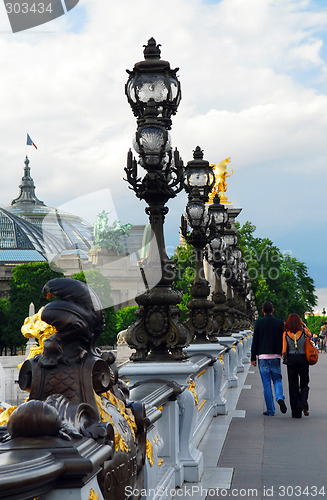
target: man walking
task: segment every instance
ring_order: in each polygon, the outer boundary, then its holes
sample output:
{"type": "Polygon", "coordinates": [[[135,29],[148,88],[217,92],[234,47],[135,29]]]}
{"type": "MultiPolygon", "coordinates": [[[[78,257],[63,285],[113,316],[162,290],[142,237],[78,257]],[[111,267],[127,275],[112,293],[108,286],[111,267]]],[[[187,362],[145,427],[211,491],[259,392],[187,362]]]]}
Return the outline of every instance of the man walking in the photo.
{"type": "Polygon", "coordinates": [[[271,302],[267,301],[262,304],[263,317],[258,319],[255,324],[251,352],[251,364],[256,367],[258,358],[258,366],[262,381],[265,401],[267,410],[262,414],[272,416],[275,414],[275,408],[271,381],[274,387],[275,398],[279,406],[282,413],[286,413],[287,410],[283,393],[281,368],[282,344],[284,325],[283,321],[273,316],[273,306],[271,302]]]}

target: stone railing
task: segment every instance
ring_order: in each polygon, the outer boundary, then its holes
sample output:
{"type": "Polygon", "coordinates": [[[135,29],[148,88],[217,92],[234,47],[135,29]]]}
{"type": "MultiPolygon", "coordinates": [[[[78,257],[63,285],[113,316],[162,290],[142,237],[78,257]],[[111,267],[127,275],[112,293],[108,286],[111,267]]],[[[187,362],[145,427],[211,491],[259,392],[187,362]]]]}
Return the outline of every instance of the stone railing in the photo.
{"type": "Polygon", "coordinates": [[[147,454],[145,466],[144,497],[148,500],[160,500],[172,498],[167,494],[187,482],[194,483],[199,482],[204,470],[202,453],[197,449],[212,420],[227,413],[227,401],[230,391],[238,385],[238,373],[244,371],[244,365],[249,362],[252,335],[252,331],[245,331],[228,337],[221,337],[218,344],[193,344],[186,349],[189,356],[188,361],[157,363],[123,363],[119,370],[120,377],[128,383],[132,399],[142,401],[145,405],[149,425],[147,436],[147,454]]]}
{"type": "MultiPolygon", "coordinates": [[[[187,483],[198,483],[204,471],[203,456],[199,446],[204,435],[213,419],[227,414],[228,399],[233,397],[233,391],[238,385],[238,373],[243,372],[249,359],[252,336],[252,331],[246,331],[227,337],[220,337],[217,344],[192,344],[186,350],[189,358],[185,361],[156,363],[146,362],[125,362],[119,366],[119,377],[129,384],[129,400],[143,403],[145,409],[146,435],[146,454],[142,498],[149,500],[168,500],[174,496],[173,491],[187,483]]],[[[90,493],[94,491],[99,499],[104,500],[95,479],[101,460],[107,460],[111,453],[110,448],[92,444],[91,440],[85,438],[77,451],[68,442],[65,446],[65,456],[57,460],[57,456],[51,448],[55,463],[42,462],[43,458],[34,456],[40,471],[53,474],[53,466],[62,468],[55,473],[60,477],[63,467],[66,471],[63,477],[66,482],[61,483],[49,493],[44,492],[41,480],[37,494],[43,493],[44,500],[58,500],[64,491],[77,496],[73,498],[93,498],[90,493]],[[72,488],[72,479],[78,470],[82,478],[72,488]],[[72,452],[76,454],[76,467],[70,471],[72,452]],[[87,459],[88,473],[81,469],[79,463],[86,464],[87,459]]],[[[15,474],[16,463],[0,477],[4,493],[7,487],[8,476],[15,474]]],[[[2,446],[4,458],[8,450],[16,452],[10,443],[2,446]]],[[[134,493],[127,488],[125,494],[127,498],[134,493]]],[[[17,454],[17,461],[21,460],[21,454],[17,454]]],[[[30,498],[22,494],[21,499],[30,498]]],[[[49,482],[48,476],[43,479],[49,482]]],[[[17,478],[23,481],[21,475],[17,478]]]]}

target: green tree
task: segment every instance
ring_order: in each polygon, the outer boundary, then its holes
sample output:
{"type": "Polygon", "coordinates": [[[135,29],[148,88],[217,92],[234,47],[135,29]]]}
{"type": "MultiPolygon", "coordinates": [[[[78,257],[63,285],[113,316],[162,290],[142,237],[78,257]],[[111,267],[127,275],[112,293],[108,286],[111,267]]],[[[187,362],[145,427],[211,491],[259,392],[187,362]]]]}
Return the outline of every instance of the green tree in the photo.
{"type": "Polygon", "coordinates": [[[33,262],[15,266],[13,270],[13,276],[10,284],[9,297],[9,302],[7,305],[7,320],[6,324],[3,328],[3,342],[5,347],[9,347],[14,352],[17,346],[25,345],[27,341],[21,333],[21,327],[29,312],[29,306],[32,301],[34,303],[36,311],[47,303],[47,299],[42,297],[42,289],[46,282],[54,278],[63,277],[62,273],[54,271],[47,262],[33,262]]]}
{"type": "Polygon", "coordinates": [[[117,334],[121,331],[126,329],[138,319],[135,313],[135,312],[138,308],[138,306],[128,306],[126,307],[121,309],[117,311],[116,316],[116,324],[117,334]]]}
{"type": "Polygon", "coordinates": [[[312,334],[313,333],[314,333],[318,335],[321,333],[321,327],[324,321],[324,317],[320,316],[313,315],[309,314],[306,319],[306,323],[312,334]]]}
{"type": "Polygon", "coordinates": [[[186,322],[188,312],[187,303],[192,300],[190,293],[190,288],[194,279],[195,271],[195,259],[194,250],[192,246],[186,243],[186,246],[178,246],[171,258],[174,264],[176,273],[172,289],[182,292],[182,300],[179,306],[181,313],[181,320],[186,322]]]}
{"type": "Polygon", "coordinates": [[[97,344],[100,346],[108,345],[112,346],[116,343],[117,335],[117,330],[116,321],[117,323],[116,313],[113,306],[105,307],[112,302],[111,295],[111,289],[110,280],[102,275],[98,270],[87,270],[84,272],[80,272],[72,276],[72,278],[87,283],[97,294],[104,307],[103,311],[105,323],[105,328],[104,330],[98,339],[97,344]]]}
{"type": "Polygon", "coordinates": [[[5,330],[8,320],[8,316],[9,300],[6,298],[2,298],[4,299],[0,299],[0,355],[4,354],[3,353],[3,349],[6,347],[5,340],[5,330]]]}
{"type": "Polygon", "coordinates": [[[317,302],[317,298],[315,294],[315,288],[313,279],[309,276],[307,266],[289,254],[282,253],[273,243],[270,239],[255,237],[254,234],[256,228],[251,222],[246,222],[242,227],[237,223],[239,243],[238,244],[247,263],[248,273],[256,299],[257,308],[260,313],[262,304],[265,300],[270,300],[274,305],[276,315],[285,320],[290,313],[297,312],[303,319],[305,313],[312,311],[317,302]]]}

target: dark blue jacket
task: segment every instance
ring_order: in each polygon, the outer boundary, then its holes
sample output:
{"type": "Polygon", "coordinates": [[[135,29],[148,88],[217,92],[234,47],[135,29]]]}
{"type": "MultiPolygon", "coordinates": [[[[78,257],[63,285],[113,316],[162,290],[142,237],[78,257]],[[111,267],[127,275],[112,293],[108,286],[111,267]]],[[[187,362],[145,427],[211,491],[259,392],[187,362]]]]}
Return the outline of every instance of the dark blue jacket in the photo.
{"type": "Polygon", "coordinates": [[[255,361],[257,356],[261,354],[282,354],[282,340],[284,328],[284,322],[272,315],[266,315],[263,317],[258,319],[255,324],[251,352],[251,361],[255,361]]]}

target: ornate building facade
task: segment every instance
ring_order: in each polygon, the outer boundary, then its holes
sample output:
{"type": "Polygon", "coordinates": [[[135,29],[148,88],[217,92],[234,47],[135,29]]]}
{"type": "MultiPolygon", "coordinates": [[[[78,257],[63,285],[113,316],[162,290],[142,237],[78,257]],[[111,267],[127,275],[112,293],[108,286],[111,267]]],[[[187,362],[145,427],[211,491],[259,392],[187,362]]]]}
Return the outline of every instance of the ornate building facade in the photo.
{"type": "Polygon", "coordinates": [[[80,217],[48,206],[36,196],[34,180],[31,176],[30,162],[27,155],[24,162],[24,172],[19,188],[19,196],[12,200],[9,206],[0,209],[0,298],[8,295],[13,268],[17,265],[29,262],[53,262],[64,271],[65,276],[70,276],[82,270],[97,269],[106,277],[110,279],[113,301],[116,307],[128,304],[135,304],[134,296],[142,290],[142,278],[139,266],[140,252],[143,241],[144,225],[132,226],[128,236],[122,238],[125,253],[118,258],[115,253],[94,247],[93,227],[86,222],[80,217]]]}

